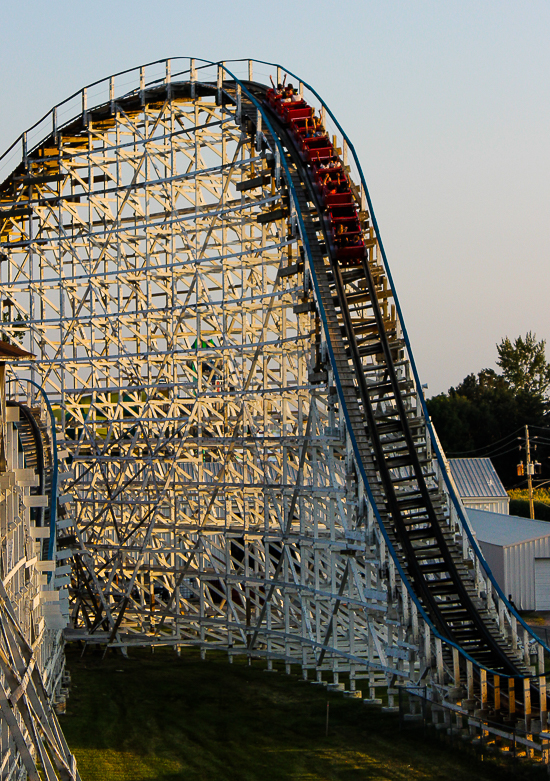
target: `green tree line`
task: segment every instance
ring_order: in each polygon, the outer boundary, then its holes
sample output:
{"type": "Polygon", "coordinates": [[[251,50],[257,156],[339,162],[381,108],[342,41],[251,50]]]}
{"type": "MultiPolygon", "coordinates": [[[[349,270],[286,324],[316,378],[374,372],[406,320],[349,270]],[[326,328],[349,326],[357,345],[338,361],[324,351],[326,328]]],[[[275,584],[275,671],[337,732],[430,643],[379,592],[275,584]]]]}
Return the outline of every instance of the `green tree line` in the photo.
{"type": "Polygon", "coordinates": [[[509,489],[525,486],[525,479],[517,476],[517,464],[525,459],[523,426],[531,426],[532,459],[541,462],[542,470],[536,482],[550,480],[550,364],[546,361],[545,340],[537,341],[535,333],[528,332],[524,338],[520,336],[513,341],[506,337],[496,347],[498,356],[496,362],[501,371],[486,369],[470,374],[457,386],[427,400],[428,410],[445,452],[450,457],[490,457],[505,487],[509,489]]]}

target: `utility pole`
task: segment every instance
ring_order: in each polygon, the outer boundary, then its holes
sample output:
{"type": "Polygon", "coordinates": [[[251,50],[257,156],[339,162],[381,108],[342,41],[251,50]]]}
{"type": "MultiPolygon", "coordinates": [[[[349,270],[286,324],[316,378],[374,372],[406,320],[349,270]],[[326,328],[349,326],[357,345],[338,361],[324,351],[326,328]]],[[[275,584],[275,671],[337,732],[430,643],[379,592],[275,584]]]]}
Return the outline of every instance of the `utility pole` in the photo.
{"type": "Polygon", "coordinates": [[[530,451],[529,430],[527,425],[525,425],[526,457],[526,467],[528,483],[529,497],[530,518],[535,520],[533,494],[532,477],[534,470],[534,465],[531,461],[530,451]]]}

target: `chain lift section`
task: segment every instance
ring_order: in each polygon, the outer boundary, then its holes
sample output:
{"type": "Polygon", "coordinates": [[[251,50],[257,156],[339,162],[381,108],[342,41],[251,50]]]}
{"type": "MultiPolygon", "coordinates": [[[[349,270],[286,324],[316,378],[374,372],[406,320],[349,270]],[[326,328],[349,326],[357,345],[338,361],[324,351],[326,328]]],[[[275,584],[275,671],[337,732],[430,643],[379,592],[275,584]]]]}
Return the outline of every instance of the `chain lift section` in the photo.
{"type": "MultiPolygon", "coordinates": [[[[542,677],[544,649],[530,636],[500,592],[477,549],[426,416],[420,387],[366,187],[351,146],[318,94],[299,83],[300,106],[320,123],[325,145],[306,143],[307,133],[254,76],[252,63],[210,63],[172,60],[132,72],[136,87],[117,96],[117,76],[86,89],[46,116],[46,140],[21,139],[21,157],[0,188],[0,265],[4,331],[13,338],[28,330],[28,348],[38,356],[28,375],[39,380],[55,403],[63,449],[70,454],[76,510],[71,602],[72,637],[126,649],[134,645],[191,645],[265,657],[268,667],[276,660],[302,665],[304,676],[346,676],[350,692],[363,677],[374,699],[376,686],[428,679],[443,687],[487,676],[542,677]],[[316,149],[328,149],[347,183],[345,203],[331,202],[316,149]],[[345,218],[356,222],[361,253],[346,251],[336,226],[345,218]],[[76,100],[80,108],[63,125],[59,115],[76,100]]],[[[533,696],[544,721],[547,705],[541,677],[533,696]]]]}

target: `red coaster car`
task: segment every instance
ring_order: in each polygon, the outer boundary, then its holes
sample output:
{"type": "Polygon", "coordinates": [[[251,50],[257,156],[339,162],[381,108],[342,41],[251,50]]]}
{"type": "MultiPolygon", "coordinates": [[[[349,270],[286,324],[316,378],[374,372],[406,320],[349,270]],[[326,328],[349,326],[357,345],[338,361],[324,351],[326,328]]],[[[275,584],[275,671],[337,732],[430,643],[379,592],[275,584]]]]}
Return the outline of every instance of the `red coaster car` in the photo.
{"type": "Polygon", "coordinates": [[[337,245],[337,257],[343,267],[360,264],[365,255],[365,246],[362,237],[358,236],[355,244],[337,245]]]}
{"type": "Polygon", "coordinates": [[[359,225],[357,211],[353,203],[349,204],[339,204],[331,205],[328,209],[328,214],[330,219],[335,225],[339,222],[352,220],[357,226],[357,230],[359,230],[359,225]]]}
{"type": "Polygon", "coordinates": [[[342,206],[354,206],[353,196],[347,185],[336,185],[342,187],[346,187],[345,192],[333,192],[331,190],[325,194],[325,203],[327,207],[342,206]]]}
{"type": "Polygon", "coordinates": [[[302,101],[292,102],[291,101],[281,102],[278,105],[278,113],[285,122],[289,123],[294,119],[308,117],[312,117],[314,112],[313,108],[309,106],[303,99],[302,101]]]}

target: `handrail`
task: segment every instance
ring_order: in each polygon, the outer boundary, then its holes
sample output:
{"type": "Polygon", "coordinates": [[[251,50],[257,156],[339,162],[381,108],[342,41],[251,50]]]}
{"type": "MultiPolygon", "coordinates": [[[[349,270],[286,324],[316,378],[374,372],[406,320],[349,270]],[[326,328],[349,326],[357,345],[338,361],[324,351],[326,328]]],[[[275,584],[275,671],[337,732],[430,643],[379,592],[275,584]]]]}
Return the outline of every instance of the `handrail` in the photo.
{"type": "MultiPolygon", "coordinates": [[[[416,389],[422,408],[432,443],[447,489],[464,528],[471,545],[497,593],[510,612],[520,623],[527,632],[550,653],[550,647],[543,643],[509,602],[493,575],[472,532],[469,521],[464,514],[463,508],[455,492],[448,475],[438,439],[435,435],[432,423],[427,408],[417,368],[403,316],[402,311],[380,233],[367,185],[354,147],[333,113],[314,88],[300,80],[303,85],[314,94],[326,110],[342,134],[351,152],[357,167],[380,248],[386,272],[391,289],[407,349],[408,356],[415,380],[416,389]]],[[[300,79],[297,75],[288,70],[284,69],[293,78],[300,79]]],[[[283,67],[272,63],[258,61],[273,67],[283,67]]]]}
{"type": "MultiPolygon", "coordinates": [[[[241,88],[262,115],[262,120],[271,133],[278,148],[282,165],[286,173],[287,181],[296,209],[297,218],[301,229],[302,240],[307,256],[326,337],[326,341],[330,356],[333,372],[346,422],[358,466],[372,507],[378,522],[379,527],[400,576],[405,585],[410,596],[422,617],[434,635],[443,642],[457,649],[462,656],[473,663],[476,667],[494,673],[492,669],[482,664],[469,655],[462,647],[439,632],[426,612],[415,593],[403,569],[382,521],[363,465],[347,408],[344,399],[344,395],[332,345],[328,333],[328,324],[325,311],[322,303],[319,285],[312,259],[311,250],[300,210],[297,207],[298,201],[282,145],[279,140],[263,107],[240,80],[223,64],[219,63],[241,88]]],[[[499,676],[507,678],[524,678],[525,676],[514,676],[499,671],[499,676]]]]}
{"type": "MultiPolygon", "coordinates": [[[[25,132],[20,135],[0,157],[0,163],[27,133],[37,127],[50,115],[54,116],[56,110],[91,88],[126,74],[160,64],[187,59],[192,63],[203,63],[195,71],[215,66],[223,69],[248,97],[257,108],[271,133],[279,150],[282,165],[286,173],[289,187],[296,205],[296,212],[316,292],[335,378],[353,448],[363,481],[381,531],[399,573],[420,614],[435,636],[455,648],[478,667],[492,671],[471,657],[458,645],[438,632],[414,593],[381,520],[359,453],[348,412],[343,397],[342,388],[328,331],[326,316],[320,297],[320,292],[302,217],[297,205],[298,201],[281,144],[260,102],[252,95],[243,82],[227,66],[227,62],[236,63],[251,62],[279,69],[297,80],[315,96],[340,132],[355,162],[378,241],[383,262],[394,300],[415,381],[416,391],[423,411],[433,448],[448,492],[472,549],[503,604],[533,639],[550,654],[550,648],[530,628],[509,602],[496,581],[477,543],[448,475],[438,441],[429,416],[402,311],[389,266],[366,182],[354,147],[335,116],[316,90],[291,71],[276,63],[261,60],[239,59],[228,61],[210,61],[199,58],[176,57],[157,60],[121,71],[93,82],[73,94],[55,106],[25,132]]],[[[53,421],[53,411],[45,392],[36,382],[28,380],[43,393],[50,416],[53,421]]],[[[57,496],[57,454],[55,449],[54,454],[55,494],[57,496]]],[[[191,64],[189,69],[172,74],[172,78],[192,71],[195,65],[191,64]]],[[[144,88],[167,81],[161,78],[147,83],[144,88]]],[[[78,113],[57,129],[61,130],[77,118],[78,113]]],[[[53,442],[56,449],[55,426],[52,424],[53,442]]],[[[46,139],[42,140],[31,149],[38,148],[46,139]]],[[[50,517],[56,519],[56,507],[50,517]]],[[[125,95],[135,94],[135,88],[125,95]]],[[[498,673],[505,677],[520,677],[498,673]]],[[[96,106],[86,110],[91,113],[96,106]]],[[[50,535],[50,548],[53,539],[50,535]]]]}

